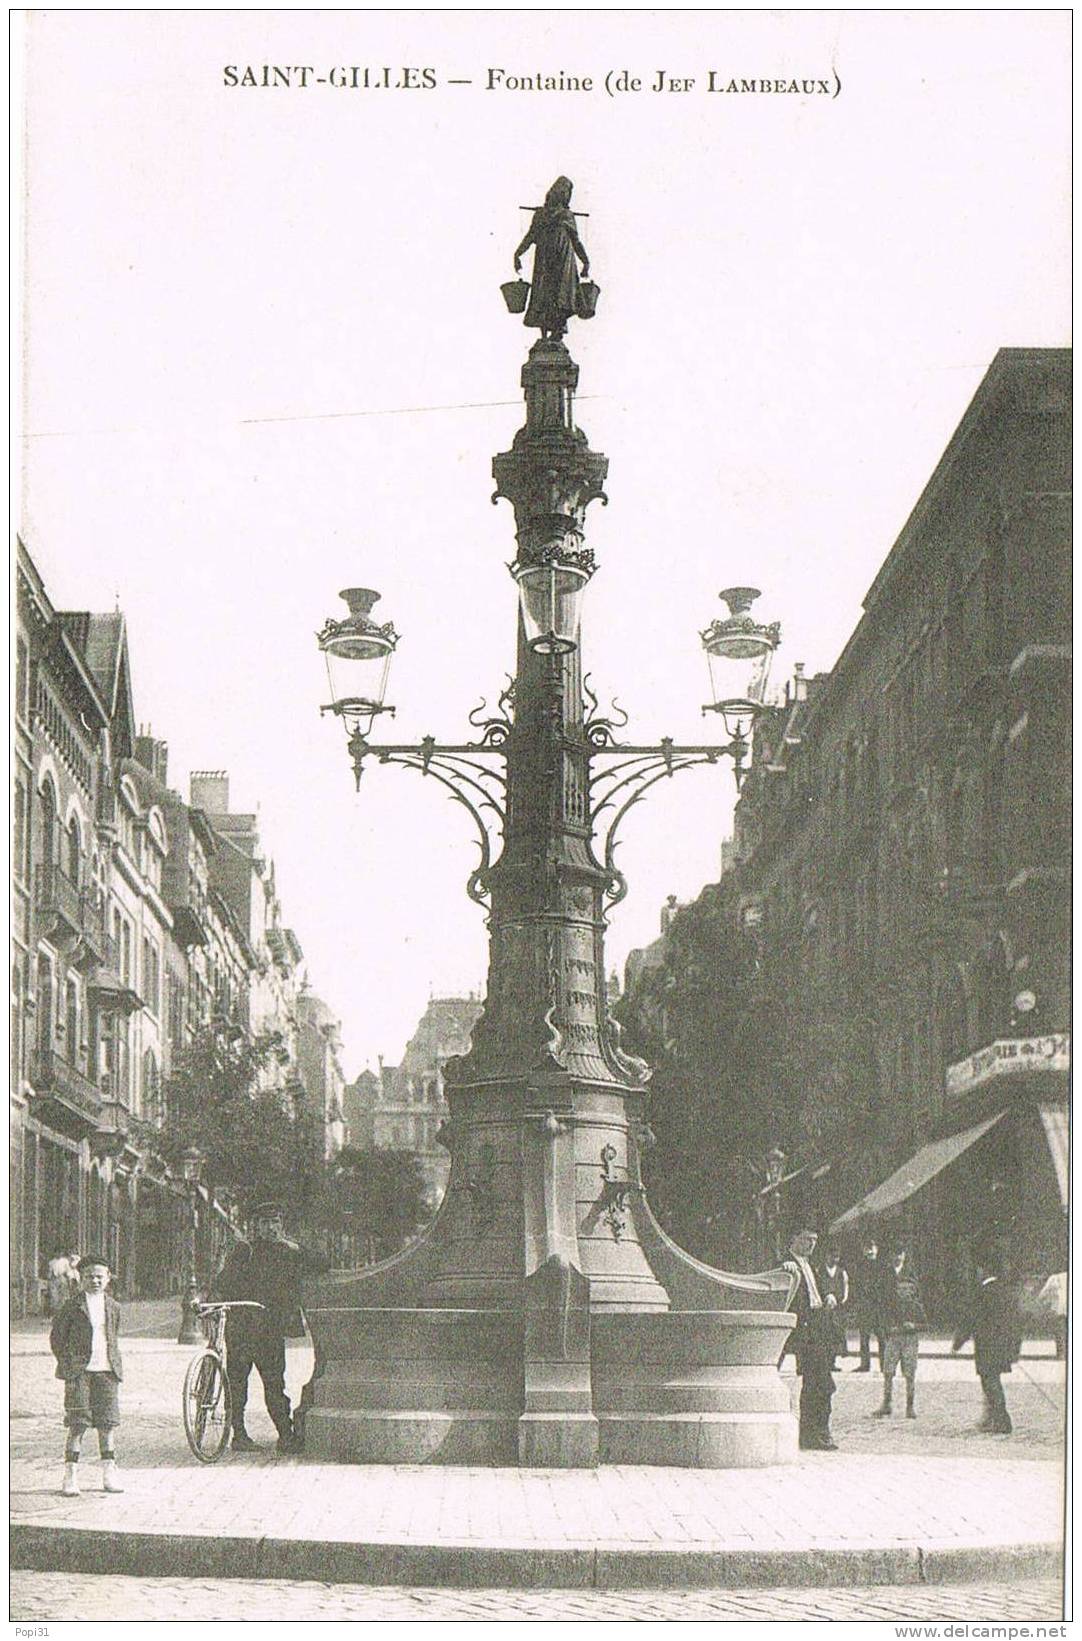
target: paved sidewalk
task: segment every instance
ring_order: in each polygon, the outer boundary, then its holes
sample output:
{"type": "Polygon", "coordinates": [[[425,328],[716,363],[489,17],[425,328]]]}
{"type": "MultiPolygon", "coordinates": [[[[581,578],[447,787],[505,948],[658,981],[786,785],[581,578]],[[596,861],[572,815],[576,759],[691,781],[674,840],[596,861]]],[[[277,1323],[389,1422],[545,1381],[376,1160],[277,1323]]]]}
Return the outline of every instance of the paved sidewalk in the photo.
{"type": "MultiPolygon", "coordinates": [[[[118,1497],[102,1495],[96,1462],[83,1464],[88,1491],[78,1500],[60,1498],[60,1392],[50,1358],[37,1349],[15,1350],[12,1361],[13,1565],[75,1572],[244,1578],[272,1577],[358,1583],[561,1586],[890,1584],[1051,1576],[1058,1571],[1062,1530],[1062,1365],[1037,1364],[1044,1381],[1010,1386],[1017,1435],[1009,1439],[966,1434],[981,1400],[971,1365],[947,1362],[922,1367],[918,1420],[870,1418],[882,1388],[879,1375],[840,1374],[835,1425],[842,1452],[802,1454],[796,1465],[743,1472],[615,1466],[592,1471],[342,1466],[274,1454],[273,1430],[253,1381],[250,1428],[262,1451],[201,1467],[187,1451],[180,1424],[180,1388],[191,1349],[153,1338],[127,1341],[120,1452],[128,1490],[118,1497]]],[[[287,1387],[294,1399],[311,1370],[311,1348],[298,1344],[288,1352],[287,1387]]]]}

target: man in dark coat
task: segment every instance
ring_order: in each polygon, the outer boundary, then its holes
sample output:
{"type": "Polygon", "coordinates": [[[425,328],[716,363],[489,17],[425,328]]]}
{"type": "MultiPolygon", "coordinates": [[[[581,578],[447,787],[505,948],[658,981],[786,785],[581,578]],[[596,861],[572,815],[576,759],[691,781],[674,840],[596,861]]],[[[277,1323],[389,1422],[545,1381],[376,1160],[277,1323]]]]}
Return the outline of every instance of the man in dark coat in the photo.
{"type": "Polygon", "coordinates": [[[970,1318],[953,1340],[952,1349],[955,1353],[972,1337],[976,1371],[980,1379],[985,1405],[984,1417],[977,1428],[988,1433],[1011,1434],[1013,1427],[1006,1405],[1001,1375],[1010,1372],[1021,1353],[1021,1332],[1018,1308],[1008,1285],[1004,1280],[1001,1262],[993,1255],[989,1255],[978,1265],[976,1288],[970,1318]]]}
{"type": "Polygon", "coordinates": [[[801,1448],[828,1451],[837,1450],[830,1431],[831,1402],[835,1387],[833,1372],[838,1344],[836,1315],[837,1303],[833,1296],[822,1298],[811,1262],[817,1240],[816,1233],[801,1229],[790,1241],[790,1257],[784,1264],[799,1280],[791,1307],[798,1318],[787,1348],[793,1351],[801,1384],[799,1411],[799,1439],[801,1448]]]}
{"type": "Polygon", "coordinates": [[[244,1428],[250,1371],[255,1365],[262,1381],[265,1403],[278,1433],[279,1452],[297,1451],[298,1444],[291,1409],[284,1387],[286,1337],[303,1337],[304,1327],[301,1311],[301,1280],[305,1273],[326,1268],[322,1257],[307,1252],[284,1236],[282,1206],[277,1203],[264,1203],[254,1210],[251,1243],[241,1242],[230,1254],[214,1282],[212,1296],[219,1299],[256,1301],[263,1309],[229,1311],[226,1327],[227,1370],[232,1400],[232,1448],[237,1451],[251,1451],[257,1446],[244,1428]]]}
{"type": "Polygon", "coordinates": [[[861,1257],[854,1262],[850,1272],[850,1306],[859,1334],[859,1348],[860,1360],[856,1372],[869,1372],[871,1367],[870,1348],[872,1335],[876,1337],[881,1368],[884,1354],[884,1335],[882,1317],[883,1291],[883,1267],[879,1259],[878,1244],[869,1236],[864,1242],[861,1257]]]}

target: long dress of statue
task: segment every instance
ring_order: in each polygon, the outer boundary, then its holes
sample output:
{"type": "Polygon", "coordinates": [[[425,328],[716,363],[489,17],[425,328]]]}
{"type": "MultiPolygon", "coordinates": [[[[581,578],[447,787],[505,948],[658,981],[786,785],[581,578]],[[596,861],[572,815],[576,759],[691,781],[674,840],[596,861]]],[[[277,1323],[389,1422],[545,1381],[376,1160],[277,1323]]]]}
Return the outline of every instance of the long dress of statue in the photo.
{"type": "Polygon", "coordinates": [[[520,272],[522,257],[530,246],[535,248],[529,300],[523,323],[527,326],[540,329],[545,337],[559,338],[564,335],[568,318],[579,315],[579,271],[575,257],[582,263],[582,278],[589,274],[589,261],[577,231],[574,214],[569,208],[573,185],[567,177],[559,177],[549,189],[544,204],[535,211],[529,229],[514,254],[515,271],[520,272]]]}

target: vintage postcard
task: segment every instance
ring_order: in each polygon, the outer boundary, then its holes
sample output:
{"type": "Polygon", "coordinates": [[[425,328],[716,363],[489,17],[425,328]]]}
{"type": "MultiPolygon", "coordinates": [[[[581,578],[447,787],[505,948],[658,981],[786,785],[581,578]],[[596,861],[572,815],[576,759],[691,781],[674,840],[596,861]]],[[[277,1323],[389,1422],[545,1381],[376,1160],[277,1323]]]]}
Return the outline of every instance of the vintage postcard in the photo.
{"type": "Polygon", "coordinates": [[[9,1616],[30,1635],[57,1622],[522,1619],[1037,1623],[1051,1636],[1072,1613],[1064,1550],[1070,1026],[1070,12],[1062,10],[59,10],[14,14],[16,140],[10,1132],[13,1566],[9,1616]]]}

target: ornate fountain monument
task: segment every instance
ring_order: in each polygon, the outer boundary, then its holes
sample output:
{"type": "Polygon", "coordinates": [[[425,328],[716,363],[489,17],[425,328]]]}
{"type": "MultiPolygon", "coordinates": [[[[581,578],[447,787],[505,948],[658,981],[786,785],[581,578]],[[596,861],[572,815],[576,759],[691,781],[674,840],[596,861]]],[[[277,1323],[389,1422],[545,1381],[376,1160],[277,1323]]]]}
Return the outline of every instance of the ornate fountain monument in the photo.
{"type": "MultiPolygon", "coordinates": [[[[602,495],[608,464],[574,422],[578,368],[561,340],[569,318],[591,315],[599,293],[578,276],[585,255],[569,207],[571,183],[558,179],[515,256],[534,245],[533,298],[505,286],[507,303],[542,333],[522,369],[526,422],[493,465],[497,493],[515,509],[517,553],[511,569],[520,593],[517,672],[492,716],[472,715],[477,738],[460,744],[397,745],[370,740],[398,635],[371,615],[374,593],[350,589],[350,614],[318,635],[329,664],[372,675],[359,692],[338,688],[332,708],[345,722],[358,784],[367,760],[404,765],[441,782],[474,817],[482,854],[468,893],[489,910],[490,956],[486,1002],[468,1053],[444,1069],[451,1116],[442,1136],[453,1157],[446,1197],[427,1232],[398,1256],[373,1267],[326,1277],[310,1297],[317,1367],[304,1399],[305,1449],[314,1456],[352,1461],[594,1466],[600,1462],[726,1467],[786,1463],[796,1456],[796,1425],[776,1366],[793,1319],[786,1311],[794,1283],[787,1270],[740,1276],[709,1268],[677,1247],[658,1226],[645,1197],[640,1159],[651,1138],[646,1119],[647,1065],[624,1051],[606,999],[604,941],[607,911],[627,890],[613,857],[618,827],[652,784],[690,766],[733,759],[739,777],[756,708],[755,689],[717,702],[731,738],[726,744],[627,744],[584,682],[579,624],[583,592],[596,566],[583,537],[586,509],[602,495]]],[[[754,589],[734,589],[733,613],[702,636],[709,652],[762,668],[778,638],[748,613],[754,589]]]]}

